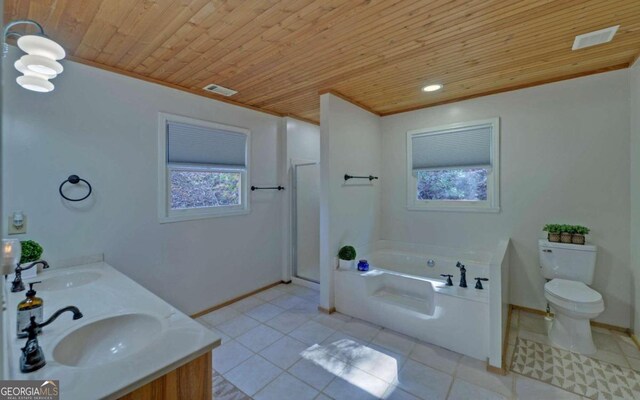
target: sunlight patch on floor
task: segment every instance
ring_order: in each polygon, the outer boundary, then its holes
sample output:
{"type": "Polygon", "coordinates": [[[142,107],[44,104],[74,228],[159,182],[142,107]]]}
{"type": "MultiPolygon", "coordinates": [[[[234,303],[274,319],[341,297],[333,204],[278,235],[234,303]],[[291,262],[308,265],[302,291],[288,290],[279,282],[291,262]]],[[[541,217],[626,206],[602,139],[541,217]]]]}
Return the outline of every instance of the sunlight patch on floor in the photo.
{"type": "Polygon", "coordinates": [[[313,345],[301,353],[302,357],[351,384],[377,397],[381,396],[379,385],[371,385],[374,377],[378,378],[389,384],[397,383],[398,367],[396,359],[375,349],[348,339],[341,339],[326,345],[313,345]]]}

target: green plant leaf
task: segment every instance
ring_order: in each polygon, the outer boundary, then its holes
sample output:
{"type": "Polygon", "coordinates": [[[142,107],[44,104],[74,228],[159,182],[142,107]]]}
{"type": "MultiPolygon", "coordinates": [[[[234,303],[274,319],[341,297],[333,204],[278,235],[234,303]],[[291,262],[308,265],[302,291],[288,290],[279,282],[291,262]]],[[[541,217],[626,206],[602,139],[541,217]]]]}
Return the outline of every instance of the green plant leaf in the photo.
{"type": "Polygon", "coordinates": [[[356,256],[356,251],[354,247],[350,246],[346,245],[348,246],[343,246],[339,251],[338,256],[340,259],[349,261],[351,260],[355,260],[356,256]]]}
{"type": "Polygon", "coordinates": [[[27,263],[39,260],[43,252],[43,249],[41,245],[35,241],[31,240],[21,241],[21,245],[22,253],[20,263],[21,264],[27,263]]]}

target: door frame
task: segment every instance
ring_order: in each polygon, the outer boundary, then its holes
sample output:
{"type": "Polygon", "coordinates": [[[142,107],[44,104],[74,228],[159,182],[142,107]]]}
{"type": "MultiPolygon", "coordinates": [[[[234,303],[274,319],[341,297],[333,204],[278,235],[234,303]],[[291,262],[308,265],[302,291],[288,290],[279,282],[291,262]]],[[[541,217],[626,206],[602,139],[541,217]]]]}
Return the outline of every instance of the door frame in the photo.
{"type": "Polygon", "coordinates": [[[319,167],[319,161],[304,159],[291,159],[290,164],[291,177],[290,186],[292,189],[290,192],[290,219],[291,223],[290,230],[291,235],[290,243],[291,243],[289,255],[291,260],[290,265],[290,276],[293,283],[320,290],[320,281],[317,282],[301,278],[296,275],[297,269],[297,171],[296,167],[305,166],[316,165],[319,167]]]}

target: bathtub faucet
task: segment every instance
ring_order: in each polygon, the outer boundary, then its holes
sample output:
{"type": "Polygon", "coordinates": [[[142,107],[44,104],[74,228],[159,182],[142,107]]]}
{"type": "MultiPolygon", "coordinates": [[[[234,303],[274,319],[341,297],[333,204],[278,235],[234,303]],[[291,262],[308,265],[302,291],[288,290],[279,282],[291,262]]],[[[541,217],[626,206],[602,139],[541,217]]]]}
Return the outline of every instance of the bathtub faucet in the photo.
{"type": "Polygon", "coordinates": [[[446,281],[446,286],[453,286],[453,283],[451,278],[454,276],[450,274],[442,274],[439,276],[447,278],[446,281]]]}
{"type": "Polygon", "coordinates": [[[459,286],[465,288],[467,287],[466,276],[466,269],[464,265],[459,262],[457,262],[456,267],[460,269],[461,276],[460,277],[460,282],[459,286]]]}

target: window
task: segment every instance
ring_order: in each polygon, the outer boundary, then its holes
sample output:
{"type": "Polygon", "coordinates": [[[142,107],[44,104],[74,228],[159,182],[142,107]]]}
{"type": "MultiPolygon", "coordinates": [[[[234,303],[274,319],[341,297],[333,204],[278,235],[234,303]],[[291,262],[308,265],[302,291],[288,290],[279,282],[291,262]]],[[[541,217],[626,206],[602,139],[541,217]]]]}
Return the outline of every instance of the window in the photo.
{"type": "Polygon", "coordinates": [[[245,129],[161,113],[159,117],[159,217],[161,222],[169,222],[248,213],[249,209],[247,200],[248,162],[250,132],[245,129]]]}
{"type": "Polygon", "coordinates": [[[494,119],[455,124],[440,127],[414,130],[407,133],[408,185],[407,190],[408,208],[414,210],[471,211],[499,212],[499,118],[494,119]]]}

